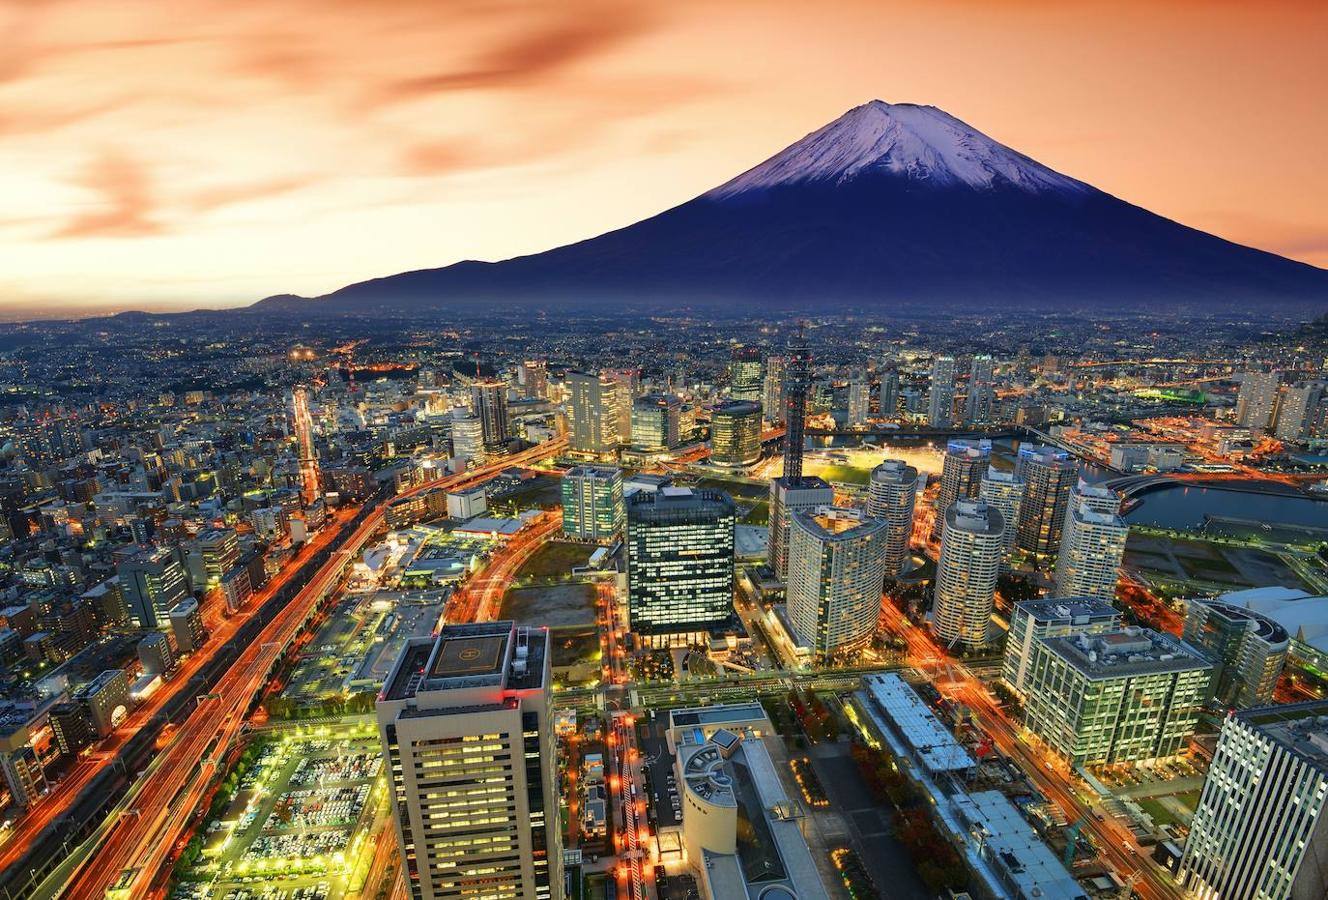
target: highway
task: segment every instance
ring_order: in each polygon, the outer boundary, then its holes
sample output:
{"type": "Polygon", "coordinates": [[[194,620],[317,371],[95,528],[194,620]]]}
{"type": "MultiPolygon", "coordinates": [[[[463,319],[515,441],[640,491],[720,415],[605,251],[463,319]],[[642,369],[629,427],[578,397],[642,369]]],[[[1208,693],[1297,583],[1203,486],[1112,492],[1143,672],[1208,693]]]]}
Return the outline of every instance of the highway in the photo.
{"type": "MultiPolygon", "coordinates": [[[[347,566],[383,526],[384,503],[371,511],[311,580],[245,649],[203,702],[199,704],[137,784],[133,810],[116,821],[97,849],[71,880],[67,895],[74,898],[102,898],[113,884],[131,897],[149,896],[161,892],[160,876],[165,864],[184,843],[193,814],[208,789],[223,756],[244,725],[249,710],[262,691],[283,654],[341,582],[347,566]]],[[[406,496],[435,488],[456,489],[487,479],[508,466],[530,464],[554,456],[565,447],[565,439],[550,441],[475,470],[421,484],[397,496],[406,496]]]]}

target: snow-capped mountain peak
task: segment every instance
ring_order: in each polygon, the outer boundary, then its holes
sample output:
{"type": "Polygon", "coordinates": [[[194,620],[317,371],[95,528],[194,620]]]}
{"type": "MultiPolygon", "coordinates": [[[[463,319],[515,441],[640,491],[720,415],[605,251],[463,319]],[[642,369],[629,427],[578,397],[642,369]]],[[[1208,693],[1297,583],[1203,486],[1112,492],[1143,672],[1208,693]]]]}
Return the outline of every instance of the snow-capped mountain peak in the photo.
{"type": "Polygon", "coordinates": [[[1010,187],[1034,193],[1047,192],[1080,194],[1093,190],[1088,185],[1060,174],[990,138],[936,107],[910,104],[892,104],[874,100],[853,109],[764,162],[709,192],[709,198],[722,199],[754,190],[801,183],[843,183],[868,174],[890,175],[941,187],[967,187],[981,190],[1010,187]]]}

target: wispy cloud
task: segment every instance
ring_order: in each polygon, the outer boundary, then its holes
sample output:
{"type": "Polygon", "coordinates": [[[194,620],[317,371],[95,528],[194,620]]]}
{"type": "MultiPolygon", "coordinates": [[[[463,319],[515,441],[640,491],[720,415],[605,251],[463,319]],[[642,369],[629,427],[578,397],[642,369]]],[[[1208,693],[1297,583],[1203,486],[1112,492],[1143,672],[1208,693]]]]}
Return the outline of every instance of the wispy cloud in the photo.
{"type": "Polygon", "coordinates": [[[158,209],[149,175],[141,164],[116,150],[106,150],[90,161],[72,182],[99,196],[92,208],[77,214],[51,233],[50,237],[58,239],[101,237],[125,238],[159,234],[165,229],[156,216],[158,209]]]}

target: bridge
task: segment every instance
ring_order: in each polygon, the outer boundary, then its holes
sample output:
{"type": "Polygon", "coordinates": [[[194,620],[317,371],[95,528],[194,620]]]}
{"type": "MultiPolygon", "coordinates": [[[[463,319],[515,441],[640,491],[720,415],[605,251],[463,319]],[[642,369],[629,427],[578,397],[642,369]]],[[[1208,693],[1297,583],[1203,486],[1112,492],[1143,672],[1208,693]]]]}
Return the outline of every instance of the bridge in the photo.
{"type": "Polygon", "coordinates": [[[961,438],[990,439],[1027,436],[1023,428],[961,429],[946,429],[926,427],[902,427],[874,426],[861,429],[837,428],[832,429],[818,428],[807,428],[805,432],[808,437],[891,437],[913,439],[944,438],[961,438]]]}
{"type": "Polygon", "coordinates": [[[1104,485],[1120,494],[1123,500],[1133,499],[1150,492],[1174,486],[1212,487],[1234,492],[1295,497],[1307,497],[1304,492],[1279,480],[1264,479],[1244,473],[1195,473],[1129,475],[1108,480],[1104,485]]]}

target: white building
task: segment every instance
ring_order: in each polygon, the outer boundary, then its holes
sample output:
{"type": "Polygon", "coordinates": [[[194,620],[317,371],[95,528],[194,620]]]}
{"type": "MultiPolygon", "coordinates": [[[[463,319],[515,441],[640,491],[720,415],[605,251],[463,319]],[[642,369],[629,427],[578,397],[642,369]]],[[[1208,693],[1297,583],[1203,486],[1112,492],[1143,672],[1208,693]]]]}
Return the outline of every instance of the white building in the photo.
{"type": "Polygon", "coordinates": [[[864,517],[861,511],[824,506],[813,512],[796,512],[792,518],[787,612],[800,643],[821,658],[861,648],[870,642],[880,613],[881,589],[885,573],[886,521],[864,517]]]}
{"type": "Polygon", "coordinates": [[[919,481],[918,470],[901,460],[887,459],[873,469],[870,477],[867,515],[885,521],[885,577],[893,578],[901,574],[909,557],[915,507],[919,481]]]}
{"type": "Polygon", "coordinates": [[[1276,408],[1280,384],[1280,372],[1247,372],[1243,376],[1237,398],[1236,415],[1239,424],[1260,431],[1267,431],[1272,424],[1276,408]]]}
{"type": "Polygon", "coordinates": [[[1092,635],[1118,630],[1121,624],[1121,613],[1112,605],[1097,598],[1059,597],[1017,603],[1012,614],[1003,656],[1002,679],[1021,698],[1026,692],[1027,667],[1035,642],[1045,637],[1060,637],[1083,634],[1092,635]]]}
{"type": "Polygon", "coordinates": [[[1004,554],[1003,564],[1008,567],[1009,554],[1014,550],[1021,505],[1025,486],[1022,480],[1012,472],[994,470],[989,468],[982,476],[978,494],[979,499],[1000,510],[1005,523],[1004,554]]]}
{"type": "Polygon", "coordinates": [[[950,428],[953,424],[953,412],[955,393],[956,364],[953,356],[943,355],[935,358],[933,362],[928,400],[928,425],[934,428],[950,428]]]}
{"type": "Polygon", "coordinates": [[[1066,532],[1061,542],[1055,574],[1056,595],[1064,597],[1077,596],[1097,597],[1106,600],[1114,599],[1119,567],[1125,550],[1129,528],[1118,515],[1094,511],[1086,502],[1080,502],[1066,519],[1066,532]]]}
{"type": "Polygon", "coordinates": [[[1003,553],[1005,522],[999,510],[979,500],[960,499],[945,511],[932,614],[932,630],[945,645],[983,646],[987,643],[990,618],[994,608],[994,595],[1003,553]]]}

